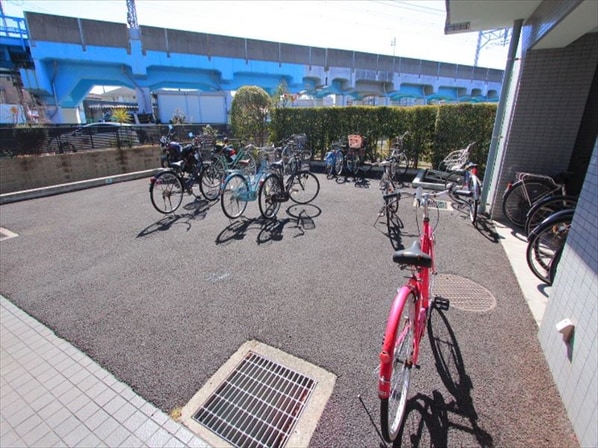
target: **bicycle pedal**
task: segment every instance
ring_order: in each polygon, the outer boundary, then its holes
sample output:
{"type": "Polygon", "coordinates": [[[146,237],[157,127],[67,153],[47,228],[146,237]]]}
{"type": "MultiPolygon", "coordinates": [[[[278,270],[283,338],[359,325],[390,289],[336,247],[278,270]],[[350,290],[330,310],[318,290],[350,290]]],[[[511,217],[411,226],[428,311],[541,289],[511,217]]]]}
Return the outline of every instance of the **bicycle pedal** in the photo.
{"type": "Polygon", "coordinates": [[[439,310],[445,311],[449,311],[450,300],[445,298],[438,296],[437,295],[434,299],[434,307],[439,310]]]}

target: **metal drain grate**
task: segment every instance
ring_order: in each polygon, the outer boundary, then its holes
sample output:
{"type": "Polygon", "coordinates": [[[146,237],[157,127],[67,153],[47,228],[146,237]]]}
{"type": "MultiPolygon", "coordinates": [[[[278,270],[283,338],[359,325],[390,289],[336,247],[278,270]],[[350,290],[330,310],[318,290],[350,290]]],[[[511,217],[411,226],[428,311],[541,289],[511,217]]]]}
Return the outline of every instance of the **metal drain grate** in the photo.
{"type": "Polygon", "coordinates": [[[208,399],[204,405],[193,415],[193,419],[236,447],[241,448],[249,447],[280,448],[284,447],[312,392],[318,383],[310,378],[250,351],[233,371],[208,399]]]}

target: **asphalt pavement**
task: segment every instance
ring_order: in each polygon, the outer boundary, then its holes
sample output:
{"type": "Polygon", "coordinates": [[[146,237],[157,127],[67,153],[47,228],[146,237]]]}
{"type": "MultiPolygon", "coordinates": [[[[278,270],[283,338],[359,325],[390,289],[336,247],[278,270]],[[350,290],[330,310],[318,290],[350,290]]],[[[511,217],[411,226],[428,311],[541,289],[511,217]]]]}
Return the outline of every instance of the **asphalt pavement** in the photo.
{"type": "MultiPolygon", "coordinates": [[[[336,376],[335,386],[308,444],[313,447],[380,447],[376,368],[385,324],[393,294],[406,275],[391,262],[394,249],[417,238],[415,210],[405,200],[399,211],[403,227],[392,226],[390,236],[385,217],[377,219],[382,202],[376,179],[363,183],[337,182],[318,174],[322,189],[317,199],[306,207],[285,203],[276,222],[262,221],[256,201],[249,204],[244,218],[232,221],[225,217],[219,205],[187,197],[176,216],[163,216],[153,209],[149,200],[147,178],[104,184],[99,187],[5,204],[0,207],[0,227],[19,235],[0,242],[0,294],[77,348],[165,414],[174,415],[246,341],[255,340],[322,368],[336,376]]],[[[578,445],[539,344],[537,320],[530,309],[493,222],[483,219],[476,229],[465,214],[448,206],[437,211],[436,254],[439,273],[437,283],[455,303],[447,312],[434,311],[421,355],[421,368],[415,372],[406,426],[396,446],[462,446],[549,447],[578,445]]]]}

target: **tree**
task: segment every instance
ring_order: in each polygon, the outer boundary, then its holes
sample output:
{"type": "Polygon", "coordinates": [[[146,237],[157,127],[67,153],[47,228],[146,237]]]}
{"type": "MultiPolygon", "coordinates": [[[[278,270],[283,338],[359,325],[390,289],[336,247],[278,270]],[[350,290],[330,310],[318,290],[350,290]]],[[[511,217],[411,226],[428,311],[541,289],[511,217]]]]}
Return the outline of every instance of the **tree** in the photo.
{"type": "Polygon", "coordinates": [[[272,105],[271,99],[267,92],[261,88],[256,86],[242,86],[236,93],[233,99],[231,107],[231,126],[233,134],[235,138],[249,142],[253,142],[259,146],[264,146],[268,132],[268,117],[270,109],[272,105]]]}
{"type": "Polygon", "coordinates": [[[131,121],[131,116],[129,115],[127,110],[123,108],[113,108],[111,111],[111,121],[121,123],[119,124],[128,123],[131,121]]]}

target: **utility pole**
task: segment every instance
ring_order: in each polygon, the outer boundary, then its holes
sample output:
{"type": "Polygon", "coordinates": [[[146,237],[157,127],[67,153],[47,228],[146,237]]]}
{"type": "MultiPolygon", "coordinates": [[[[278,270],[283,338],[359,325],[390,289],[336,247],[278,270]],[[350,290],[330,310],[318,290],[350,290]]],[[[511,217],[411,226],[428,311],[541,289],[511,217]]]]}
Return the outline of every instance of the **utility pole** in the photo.
{"type": "Polygon", "coordinates": [[[127,8],[127,22],[130,29],[133,29],[138,30],[139,28],[139,24],[138,24],[136,8],[135,4],[135,0],[126,0],[127,8]]]}
{"type": "Polygon", "coordinates": [[[498,45],[505,46],[509,43],[510,39],[510,29],[496,29],[498,30],[481,31],[478,33],[478,37],[475,56],[474,61],[474,67],[478,66],[479,57],[480,51],[483,47],[488,46],[494,46],[498,45]]]}

